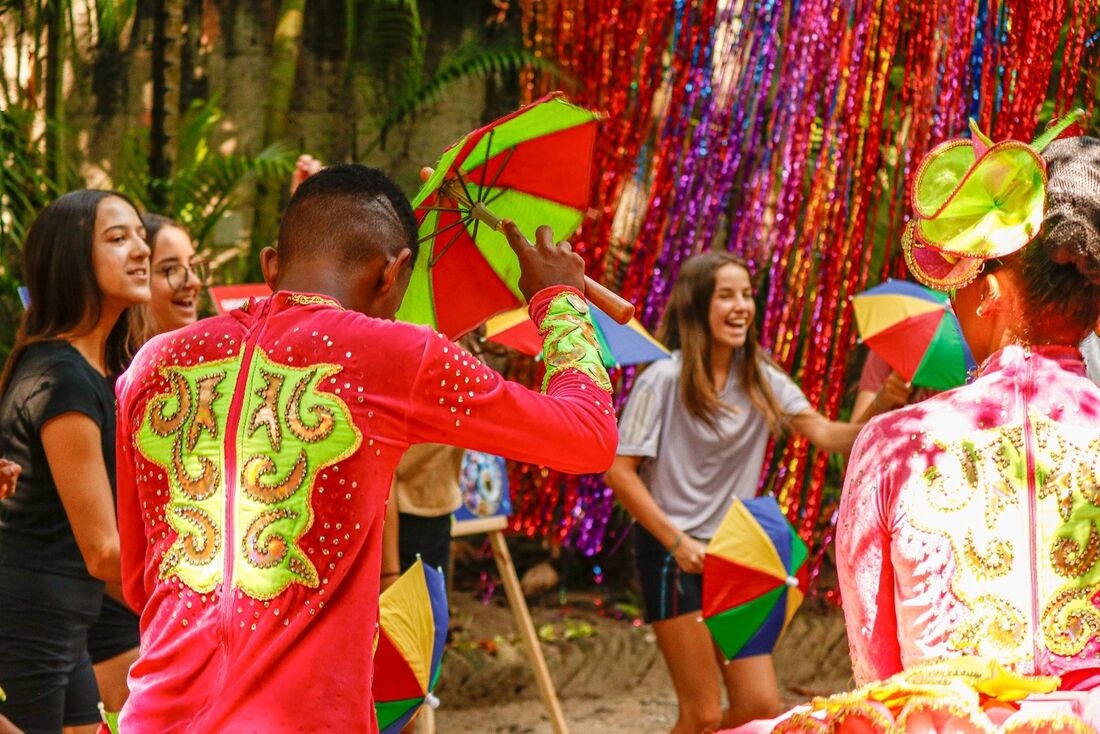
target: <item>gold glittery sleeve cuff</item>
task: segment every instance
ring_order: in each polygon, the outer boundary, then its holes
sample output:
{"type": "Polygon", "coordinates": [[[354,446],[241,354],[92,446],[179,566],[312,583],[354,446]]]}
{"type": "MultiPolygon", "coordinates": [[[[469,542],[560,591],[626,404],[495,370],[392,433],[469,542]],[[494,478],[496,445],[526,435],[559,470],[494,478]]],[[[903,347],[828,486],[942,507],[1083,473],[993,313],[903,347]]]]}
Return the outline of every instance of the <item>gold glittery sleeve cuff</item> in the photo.
{"type": "Polygon", "coordinates": [[[598,387],[610,393],[611,387],[609,378],[600,356],[598,339],[589,312],[588,305],[580,295],[571,289],[561,291],[552,297],[539,324],[539,332],[543,339],[543,351],[546,369],[542,390],[545,392],[552,377],[565,370],[574,369],[589,377],[598,387]]]}

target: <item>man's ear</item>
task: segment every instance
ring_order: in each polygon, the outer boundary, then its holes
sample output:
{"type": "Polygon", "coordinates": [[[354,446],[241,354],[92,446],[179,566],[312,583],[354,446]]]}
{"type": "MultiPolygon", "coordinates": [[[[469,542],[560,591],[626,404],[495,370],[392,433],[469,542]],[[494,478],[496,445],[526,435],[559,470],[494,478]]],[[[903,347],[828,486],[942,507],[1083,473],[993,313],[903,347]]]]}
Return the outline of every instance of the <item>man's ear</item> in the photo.
{"type": "Polygon", "coordinates": [[[991,273],[986,275],[982,276],[980,295],[980,308],[982,312],[987,314],[995,311],[1004,305],[1002,302],[1002,285],[996,273],[991,273]]]}
{"type": "Polygon", "coordinates": [[[395,256],[389,256],[386,264],[381,274],[380,285],[380,292],[384,294],[390,292],[399,281],[405,268],[410,265],[412,257],[412,251],[408,248],[402,248],[395,256]]]}
{"type": "Polygon", "coordinates": [[[264,247],[260,253],[261,269],[263,276],[265,282],[273,292],[277,290],[277,286],[279,279],[279,262],[277,250],[271,247],[264,247]]]}

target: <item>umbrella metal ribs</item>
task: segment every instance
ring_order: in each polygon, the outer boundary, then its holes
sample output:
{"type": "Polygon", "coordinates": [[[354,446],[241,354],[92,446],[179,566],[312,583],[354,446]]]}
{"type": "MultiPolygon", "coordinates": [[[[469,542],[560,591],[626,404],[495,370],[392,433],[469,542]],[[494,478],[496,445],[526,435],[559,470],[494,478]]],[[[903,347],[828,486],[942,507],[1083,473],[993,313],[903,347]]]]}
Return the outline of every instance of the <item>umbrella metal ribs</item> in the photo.
{"type": "MultiPolygon", "coordinates": [[[[585,275],[584,280],[586,298],[602,310],[618,323],[624,325],[630,322],[635,310],[633,305],[618,294],[585,275]]],[[[481,201],[473,202],[457,179],[448,179],[440,187],[440,193],[466,208],[470,216],[496,231],[501,231],[502,219],[491,212],[481,201]]]]}

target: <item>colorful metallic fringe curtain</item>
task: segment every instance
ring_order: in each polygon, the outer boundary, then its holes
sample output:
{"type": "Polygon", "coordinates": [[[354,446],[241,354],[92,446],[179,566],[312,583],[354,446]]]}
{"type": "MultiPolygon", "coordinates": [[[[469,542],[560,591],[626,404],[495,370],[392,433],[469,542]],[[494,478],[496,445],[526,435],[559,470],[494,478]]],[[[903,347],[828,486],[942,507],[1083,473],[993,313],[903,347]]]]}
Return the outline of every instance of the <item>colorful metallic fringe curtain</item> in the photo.
{"type": "MultiPolygon", "coordinates": [[[[636,304],[646,326],[657,327],[682,260],[704,248],[727,248],[750,259],[760,279],[758,321],[762,342],[797,380],[812,403],[829,417],[839,415],[856,337],[848,299],[897,267],[896,242],[908,208],[907,182],[917,161],[934,143],[963,133],[971,116],[996,138],[1030,139],[1038,124],[1079,105],[1093,117],[1100,29],[1100,0],[790,0],[521,0],[523,27],[530,48],[561,65],[574,86],[565,85],[573,101],[610,114],[597,148],[594,214],[574,240],[592,272],[636,304]]],[[[515,528],[530,535],[551,535],[590,554],[600,550],[614,499],[599,477],[568,478],[530,467],[519,471],[515,528]]],[[[774,442],[763,481],[808,542],[824,523],[822,502],[828,457],[811,449],[803,438],[774,442]]],[[[531,77],[525,80],[530,98],[561,82],[531,77]]]]}

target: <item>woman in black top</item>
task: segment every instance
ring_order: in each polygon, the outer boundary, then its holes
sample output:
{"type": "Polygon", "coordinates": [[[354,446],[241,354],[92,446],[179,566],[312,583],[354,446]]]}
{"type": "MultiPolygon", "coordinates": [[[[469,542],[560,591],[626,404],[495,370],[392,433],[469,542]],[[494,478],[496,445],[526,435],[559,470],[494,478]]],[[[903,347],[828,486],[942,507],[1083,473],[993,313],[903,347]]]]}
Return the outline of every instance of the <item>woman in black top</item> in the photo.
{"type": "Polygon", "coordinates": [[[139,215],[128,199],[111,192],[84,190],[68,193],[42,211],[32,225],[24,249],[24,276],[31,300],[13,351],[0,378],[0,448],[23,468],[14,494],[0,502],[0,686],[8,693],[0,712],[28,734],[60,732],[63,727],[80,734],[96,730],[98,694],[86,647],[86,632],[99,615],[105,584],[120,584],[119,550],[113,498],[115,421],[113,379],[126,361],[127,309],[149,299],[149,253],[139,215]]]}

